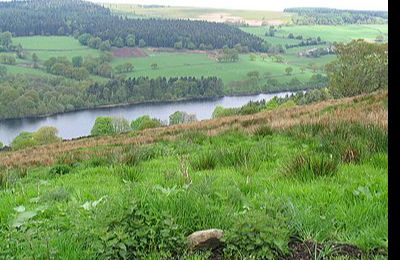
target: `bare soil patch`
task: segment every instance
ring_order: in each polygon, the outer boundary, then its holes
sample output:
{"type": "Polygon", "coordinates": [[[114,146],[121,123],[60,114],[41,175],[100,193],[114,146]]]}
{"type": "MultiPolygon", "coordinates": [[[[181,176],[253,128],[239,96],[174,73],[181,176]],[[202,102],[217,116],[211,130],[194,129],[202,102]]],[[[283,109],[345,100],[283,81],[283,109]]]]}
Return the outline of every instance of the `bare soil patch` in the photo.
{"type": "Polygon", "coordinates": [[[126,47],[122,48],[114,49],[112,53],[114,57],[126,58],[129,57],[144,57],[148,56],[146,52],[143,50],[139,48],[132,48],[126,47]]]}

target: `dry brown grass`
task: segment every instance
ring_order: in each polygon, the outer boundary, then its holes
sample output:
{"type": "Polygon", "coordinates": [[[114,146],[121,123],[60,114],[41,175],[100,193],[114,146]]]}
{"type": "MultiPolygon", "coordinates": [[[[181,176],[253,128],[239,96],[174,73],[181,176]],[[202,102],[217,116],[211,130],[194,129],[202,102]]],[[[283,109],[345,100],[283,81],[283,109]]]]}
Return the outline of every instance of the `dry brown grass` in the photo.
{"type": "Polygon", "coordinates": [[[283,108],[270,111],[261,112],[257,114],[244,116],[234,116],[197,122],[189,124],[171,126],[167,127],[143,130],[136,135],[129,134],[123,134],[115,136],[96,137],[70,141],[11,152],[0,153],[0,166],[11,167],[20,166],[43,165],[52,165],[60,155],[71,152],[78,152],[91,153],[90,148],[102,146],[107,150],[116,149],[115,145],[126,145],[131,144],[136,145],[152,143],[158,140],[174,140],[181,133],[187,131],[202,131],[209,135],[215,135],[221,132],[234,128],[240,129],[250,133],[261,125],[268,124],[272,129],[284,130],[296,125],[316,123],[325,124],[344,122],[355,122],[363,124],[372,124],[387,129],[388,121],[388,112],[383,102],[388,96],[387,90],[371,94],[337,100],[330,100],[314,104],[289,108],[283,108]]]}

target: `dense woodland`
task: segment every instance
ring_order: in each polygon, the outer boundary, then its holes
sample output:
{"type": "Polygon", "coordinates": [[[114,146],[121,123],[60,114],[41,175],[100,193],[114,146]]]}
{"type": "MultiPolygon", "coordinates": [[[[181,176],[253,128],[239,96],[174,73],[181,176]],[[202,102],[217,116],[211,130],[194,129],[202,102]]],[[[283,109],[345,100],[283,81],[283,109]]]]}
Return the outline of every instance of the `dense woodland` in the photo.
{"type": "Polygon", "coordinates": [[[379,24],[386,23],[388,19],[388,11],[371,11],[349,10],[344,10],[328,8],[286,8],[283,12],[296,13],[299,15],[291,19],[295,24],[302,25],[318,24],[319,25],[329,25],[352,24],[379,24]]]}
{"type": "Polygon", "coordinates": [[[204,98],[214,97],[223,95],[223,84],[221,80],[215,77],[199,78],[191,77],[169,78],[161,77],[154,79],[150,79],[146,77],[130,78],[122,80],[111,80],[105,83],[94,83],[90,81],[76,81],[59,78],[51,78],[23,77],[19,76],[8,76],[0,81],[0,119],[35,116],[72,111],[79,109],[96,107],[104,105],[121,104],[154,101],[172,101],[181,99],[204,98]]]}
{"type": "MultiPolygon", "coordinates": [[[[109,45],[120,47],[125,46],[135,46],[170,47],[219,49],[225,46],[232,47],[239,43],[247,47],[252,51],[267,51],[262,38],[244,32],[238,28],[224,24],[201,21],[155,19],[131,19],[110,14],[110,10],[99,5],[79,0],[31,0],[29,1],[22,1],[0,2],[0,28],[4,31],[10,31],[16,36],[43,35],[73,35],[77,37],[88,34],[93,37],[92,41],[93,47],[100,48],[101,43],[106,50],[109,45]]],[[[89,45],[89,37],[85,42],[89,45]]]]}

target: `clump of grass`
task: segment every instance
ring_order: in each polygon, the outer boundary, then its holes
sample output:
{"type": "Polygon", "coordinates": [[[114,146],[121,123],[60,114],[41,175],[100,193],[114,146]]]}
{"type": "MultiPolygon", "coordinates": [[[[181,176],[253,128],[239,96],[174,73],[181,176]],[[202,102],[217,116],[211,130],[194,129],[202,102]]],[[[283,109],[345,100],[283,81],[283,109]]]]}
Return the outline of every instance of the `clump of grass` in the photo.
{"type": "Polygon", "coordinates": [[[158,157],[159,156],[163,154],[162,150],[155,146],[141,146],[143,147],[135,146],[129,146],[124,148],[122,155],[119,161],[123,164],[131,166],[135,166],[139,164],[139,163],[143,161],[147,161],[158,157]]]}
{"type": "Polygon", "coordinates": [[[345,163],[359,163],[377,153],[387,152],[388,140],[387,131],[373,125],[351,124],[342,124],[331,124],[327,125],[323,124],[313,124],[303,125],[292,128],[289,132],[292,135],[311,141],[317,141],[319,146],[317,151],[329,155],[345,163]]]}
{"type": "Polygon", "coordinates": [[[68,201],[70,197],[70,193],[64,188],[62,187],[53,190],[45,194],[41,199],[44,201],[52,201],[59,202],[68,201]]]}
{"type": "Polygon", "coordinates": [[[49,171],[50,174],[57,175],[62,175],[70,173],[71,169],[71,166],[64,164],[56,164],[58,165],[54,165],[49,171]]]}
{"type": "Polygon", "coordinates": [[[338,162],[332,158],[322,155],[298,155],[286,164],[283,168],[283,172],[285,176],[296,178],[303,181],[311,180],[319,177],[328,176],[332,176],[336,174],[338,170],[338,162]]]}
{"type": "Polygon", "coordinates": [[[227,148],[223,148],[217,151],[217,157],[221,165],[228,167],[234,167],[244,172],[253,171],[257,171],[260,167],[263,162],[268,160],[270,155],[270,147],[267,143],[263,142],[256,145],[239,145],[227,148]]]}
{"type": "Polygon", "coordinates": [[[121,177],[122,180],[132,182],[139,182],[142,176],[142,169],[139,167],[130,167],[125,165],[121,165],[114,168],[113,169],[114,173],[121,177]]]}
{"type": "Polygon", "coordinates": [[[195,170],[210,170],[214,169],[217,165],[217,160],[214,153],[208,150],[205,151],[197,154],[190,160],[190,163],[191,167],[195,170]]]}
{"type": "Polygon", "coordinates": [[[196,130],[198,131],[186,131],[181,134],[180,139],[183,140],[188,141],[189,143],[202,145],[203,144],[208,140],[208,137],[204,132],[200,131],[196,130]]]}
{"type": "Polygon", "coordinates": [[[27,176],[28,172],[27,168],[16,168],[12,169],[0,169],[0,187],[7,188],[10,186],[15,184],[18,180],[27,176]]]}
{"type": "Polygon", "coordinates": [[[83,161],[83,159],[81,155],[75,152],[72,152],[68,153],[64,153],[57,157],[56,160],[56,164],[60,164],[73,166],[74,165],[83,161]]]}
{"type": "Polygon", "coordinates": [[[272,128],[267,125],[263,125],[259,127],[254,131],[254,136],[259,137],[264,137],[269,136],[273,134],[273,132],[272,128]]]}

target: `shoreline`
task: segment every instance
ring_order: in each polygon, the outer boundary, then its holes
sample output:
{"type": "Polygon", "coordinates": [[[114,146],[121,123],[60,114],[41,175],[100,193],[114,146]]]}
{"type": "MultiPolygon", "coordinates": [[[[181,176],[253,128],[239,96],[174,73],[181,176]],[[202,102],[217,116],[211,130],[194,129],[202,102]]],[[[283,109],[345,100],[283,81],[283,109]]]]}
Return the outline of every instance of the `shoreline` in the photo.
{"type": "Polygon", "coordinates": [[[25,117],[18,117],[14,118],[0,119],[0,123],[10,121],[20,120],[39,119],[54,116],[82,111],[89,110],[105,109],[109,108],[124,107],[135,105],[150,104],[155,104],[170,103],[190,101],[201,101],[219,99],[226,97],[250,96],[255,95],[268,94],[272,94],[290,92],[294,93],[301,91],[310,90],[314,88],[303,88],[305,89],[289,90],[277,90],[265,92],[243,93],[235,93],[212,97],[206,97],[186,98],[182,98],[174,100],[158,100],[142,101],[125,103],[102,105],[91,107],[81,108],[63,112],[50,113],[42,115],[29,116],[25,117]]]}

